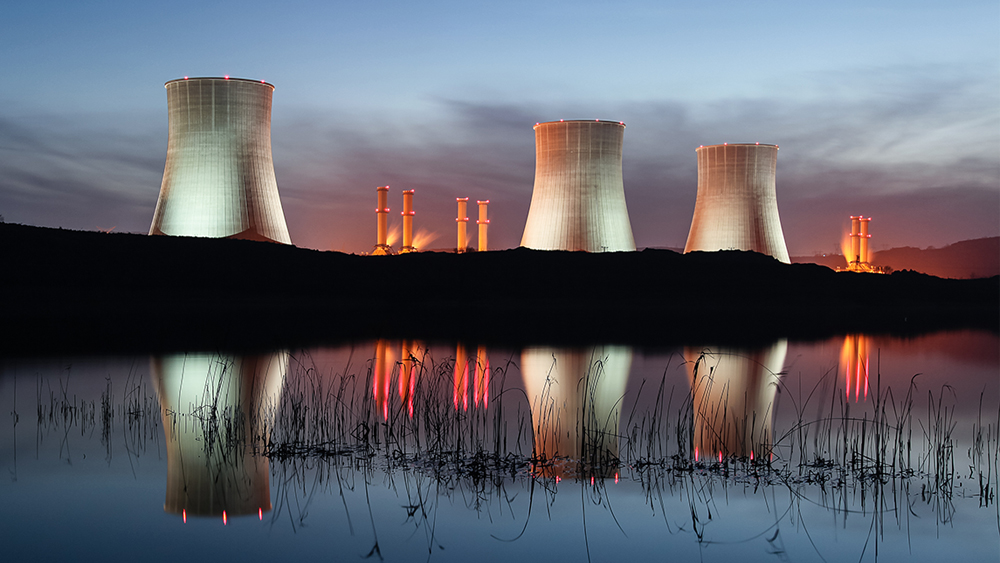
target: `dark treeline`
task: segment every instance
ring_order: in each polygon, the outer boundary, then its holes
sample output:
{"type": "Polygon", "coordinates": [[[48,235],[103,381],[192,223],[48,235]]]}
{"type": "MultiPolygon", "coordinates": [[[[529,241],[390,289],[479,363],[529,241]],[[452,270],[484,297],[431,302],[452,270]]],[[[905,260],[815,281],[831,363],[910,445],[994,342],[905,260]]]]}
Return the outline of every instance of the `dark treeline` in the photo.
{"type": "Polygon", "coordinates": [[[976,328],[997,331],[1000,324],[1000,277],[970,280],[943,279],[905,270],[886,275],[839,273],[815,264],[782,264],[765,255],[736,251],[682,254],[666,250],[598,254],[520,249],[463,254],[425,253],[376,257],[317,251],[263,242],[100,233],[0,224],[4,332],[0,352],[7,354],[244,349],[318,345],[381,337],[407,337],[435,341],[467,340],[496,344],[548,344],[625,343],[652,348],[688,343],[763,343],[778,337],[810,339],[852,332],[910,334],[953,328],[976,328]]]}

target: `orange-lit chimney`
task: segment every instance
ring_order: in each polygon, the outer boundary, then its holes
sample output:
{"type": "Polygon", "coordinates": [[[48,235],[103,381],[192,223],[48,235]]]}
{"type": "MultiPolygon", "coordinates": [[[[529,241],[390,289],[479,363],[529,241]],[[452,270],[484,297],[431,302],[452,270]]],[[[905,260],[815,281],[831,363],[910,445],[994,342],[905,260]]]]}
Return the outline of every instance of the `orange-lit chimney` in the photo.
{"type": "Polygon", "coordinates": [[[847,257],[848,264],[853,264],[861,262],[860,255],[859,225],[861,216],[851,216],[851,256],[847,257]]]}
{"type": "Polygon", "coordinates": [[[467,205],[469,198],[456,198],[458,206],[458,215],[456,219],[458,230],[457,253],[464,253],[467,247],[467,223],[469,219],[467,215],[467,205]]]}
{"type": "Polygon", "coordinates": [[[869,248],[869,240],[870,236],[868,233],[868,224],[871,218],[867,218],[859,217],[860,227],[859,240],[860,238],[860,247],[858,255],[860,263],[870,263],[869,248]]]}
{"type": "Polygon", "coordinates": [[[413,210],[413,198],[414,190],[403,190],[403,209],[402,213],[403,223],[403,233],[402,246],[400,250],[401,253],[407,253],[416,250],[413,246],[413,217],[415,213],[413,210]]]}
{"type": "Polygon", "coordinates": [[[488,250],[487,233],[487,229],[489,224],[489,220],[487,217],[487,205],[489,204],[489,200],[477,201],[479,208],[479,219],[477,220],[478,230],[478,251],[482,252],[488,250]]]}
{"type": "Polygon", "coordinates": [[[377,242],[373,254],[378,255],[390,254],[390,249],[387,243],[387,222],[389,209],[388,204],[388,194],[389,186],[377,187],[378,203],[376,210],[377,216],[377,242]]]}

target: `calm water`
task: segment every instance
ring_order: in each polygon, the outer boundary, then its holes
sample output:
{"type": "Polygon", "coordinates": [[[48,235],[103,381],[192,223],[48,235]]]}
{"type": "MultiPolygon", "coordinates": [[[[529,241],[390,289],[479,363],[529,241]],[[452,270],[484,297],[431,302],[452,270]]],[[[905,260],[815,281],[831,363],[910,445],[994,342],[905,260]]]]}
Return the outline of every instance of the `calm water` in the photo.
{"type": "Polygon", "coordinates": [[[957,331],[910,339],[855,336],[805,343],[780,341],[756,350],[706,346],[647,351],[621,346],[504,350],[468,344],[429,347],[418,341],[378,341],[342,347],[243,355],[192,353],[158,357],[0,359],[0,455],[6,475],[0,488],[5,559],[203,560],[243,556],[406,561],[503,561],[531,556],[561,560],[790,560],[794,561],[997,560],[1000,522],[996,500],[1000,395],[1000,338],[993,334],[957,331]]]}

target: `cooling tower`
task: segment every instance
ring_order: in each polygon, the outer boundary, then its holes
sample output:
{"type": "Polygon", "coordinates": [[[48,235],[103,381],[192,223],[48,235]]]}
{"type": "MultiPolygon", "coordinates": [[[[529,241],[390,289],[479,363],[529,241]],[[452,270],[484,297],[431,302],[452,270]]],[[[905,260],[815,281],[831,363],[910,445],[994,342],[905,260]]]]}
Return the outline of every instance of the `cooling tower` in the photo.
{"type": "Polygon", "coordinates": [[[561,121],[536,124],[534,128],[536,141],[536,166],[533,194],[520,246],[542,250],[635,251],[635,245],[625,201],[622,174],[623,122],[595,121],[561,121]]]}
{"type": "Polygon", "coordinates": [[[790,263],[783,235],[777,208],[775,182],[777,146],[761,144],[726,144],[700,147],[696,150],[698,162],[698,180],[696,206],[684,252],[700,251],[745,250],[767,254],[784,263],[790,263]]]}
{"type": "Polygon", "coordinates": [[[273,167],[270,136],[270,120],[273,86],[267,82],[226,78],[180,78],[166,83],[169,118],[168,148],[163,178],[149,234],[208,237],[227,237],[278,242],[291,244],[280,201],[273,167]]]}

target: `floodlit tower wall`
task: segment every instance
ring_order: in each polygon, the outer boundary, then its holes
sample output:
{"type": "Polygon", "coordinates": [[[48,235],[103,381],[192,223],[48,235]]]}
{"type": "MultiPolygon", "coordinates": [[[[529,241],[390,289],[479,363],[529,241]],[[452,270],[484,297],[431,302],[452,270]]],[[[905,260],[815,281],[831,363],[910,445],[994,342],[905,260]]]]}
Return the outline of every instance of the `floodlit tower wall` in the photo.
{"type": "Polygon", "coordinates": [[[278,193],[272,160],[270,125],[273,85],[260,81],[223,78],[186,78],[166,82],[169,121],[167,157],[160,191],[149,234],[264,240],[291,244],[278,193]]]}
{"type": "Polygon", "coordinates": [[[725,144],[699,147],[697,151],[698,169],[698,183],[696,204],[685,252],[699,251],[744,250],[767,254],[784,263],[790,262],[779,218],[775,185],[777,146],[761,144],[725,144]]]}
{"type": "Polygon", "coordinates": [[[469,198],[456,198],[458,208],[456,221],[457,223],[457,245],[456,250],[459,254],[465,252],[467,248],[467,224],[469,219],[467,215],[467,205],[469,198]]]}
{"type": "Polygon", "coordinates": [[[561,121],[535,124],[536,168],[532,198],[521,242],[522,246],[542,250],[635,251],[635,245],[625,200],[622,173],[623,122],[595,121],[561,121]]]}
{"type": "Polygon", "coordinates": [[[489,203],[489,199],[484,201],[477,201],[479,208],[479,219],[477,220],[478,230],[478,251],[482,252],[488,250],[488,235],[487,231],[489,223],[487,207],[489,203]]]}
{"type": "Polygon", "coordinates": [[[860,248],[860,242],[859,238],[860,232],[860,222],[861,216],[851,216],[851,256],[847,257],[848,263],[861,263],[860,248]]]}

